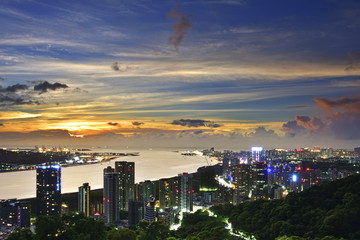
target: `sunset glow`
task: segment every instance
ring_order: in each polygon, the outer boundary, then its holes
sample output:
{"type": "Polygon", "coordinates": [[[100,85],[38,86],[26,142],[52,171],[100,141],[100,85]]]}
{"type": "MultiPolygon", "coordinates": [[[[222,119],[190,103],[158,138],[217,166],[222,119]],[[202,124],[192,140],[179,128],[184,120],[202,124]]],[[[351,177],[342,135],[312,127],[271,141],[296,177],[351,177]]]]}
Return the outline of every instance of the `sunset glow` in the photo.
{"type": "Polygon", "coordinates": [[[322,1],[290,3],[283,0],[274,5],[267,1],[184,1],[179,8],[189,24],[176,39],[172,38],[174,19],[167,18],[167,14],[176,7],[173,2],[115,1],[96,2],[64,1],[49,4],[45,1],[21,1],[0,1],[0,19],[2,26],[0,33],[0,143],[5,146],[41,144],[45,142],[55,144],[128,147],[126,146],[163,147],[180,145],[190,147],[211,146],[245,148],[260,144],[265,147],[310,146],[316,144],[325,147],[356,147],[360,138],[360,73],[359,24],[355,13],[360,7],[356,1],[322,1]]]}

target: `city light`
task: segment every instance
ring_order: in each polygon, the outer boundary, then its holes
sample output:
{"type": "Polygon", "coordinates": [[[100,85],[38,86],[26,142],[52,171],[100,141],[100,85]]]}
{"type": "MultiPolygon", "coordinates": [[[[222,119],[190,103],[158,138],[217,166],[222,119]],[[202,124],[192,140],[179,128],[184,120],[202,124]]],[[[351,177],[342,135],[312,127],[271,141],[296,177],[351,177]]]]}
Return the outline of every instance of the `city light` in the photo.
{"type": "Polygon", "coordinates": [[[231,176],[229,176],[229,179],[230,183],[233,182],[233,177],[231,176]]]}
{"type": "Polygon", "coordinates": [[[62,167],[59,165],[39,165],[41,166],[36,166],[36,168],[47,169],[52,168],[59,169],[62,167]]]}
{"type": "Polygon", "coordinates": [[[252,151],[263,151],[263,147],[255,146],[256,147],[252,147],[251,150],[252,151]]]}
{"type": "Polygon", "coordinates": [[[299,177],[295,174],[293,174],[292,177],[291,177],[293,182],[297,182],[298,178],[299,177]]]}

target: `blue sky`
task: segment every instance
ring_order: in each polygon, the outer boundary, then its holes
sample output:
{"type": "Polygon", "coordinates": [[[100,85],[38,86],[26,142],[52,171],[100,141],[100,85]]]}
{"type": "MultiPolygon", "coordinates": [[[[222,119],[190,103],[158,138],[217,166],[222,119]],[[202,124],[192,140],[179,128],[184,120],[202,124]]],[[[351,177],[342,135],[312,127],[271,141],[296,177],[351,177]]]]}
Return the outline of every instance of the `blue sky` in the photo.
{"type": "Polygon", "coordinates": [[[100,138],[104,144],[117,146],[140,145],[145,147],[155,145],[188,145],[192,147],[214,145],[225,148],[247,147],[253,144],[261,144],[267,147],[313,146],[355,147],[360,137],[360,77],[360,3],[353,1],[322,0],[316,1],[214,0],[204,1],[129,1],[118,0],[94,1],[66,1],[0,0],[0,133],[3,145],[28,145],[45,141],[58,145],[96,145],[100,138]],[[217,123],[217,128],[206,124],[193,127],[192,120],[201,120],[217,123]],[[171,124],[180,119],[188,120],[189,125],[171,124]],[[170,36],[177,37],[176,45],[168,41],[170,36]],[[137,126],[133,122],[144,123],[137,126]]]}

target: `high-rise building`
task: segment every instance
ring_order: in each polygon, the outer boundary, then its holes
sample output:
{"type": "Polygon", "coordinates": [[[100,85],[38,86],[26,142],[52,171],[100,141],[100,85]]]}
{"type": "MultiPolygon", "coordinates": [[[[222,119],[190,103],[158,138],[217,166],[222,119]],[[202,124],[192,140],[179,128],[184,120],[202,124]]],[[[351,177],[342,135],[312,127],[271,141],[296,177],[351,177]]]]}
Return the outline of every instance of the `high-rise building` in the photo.
{"type": "Polygon", "coordinates": [[[36,167],[37,179],[37,187],[36,191],[37,205],[37,211],[38,215],[48,215],[59,216],[61,207],[61,165],[42,165],[36,167]]]}
{"type": "Polygon", "coordinates": [[[252,176],[251,183],[252,181],[251,198],[252,200],[265,199],[267,198],[268,192],[268,179],[267,175],[268,175],[267,169],[267,165],[262,162],[258,162],[252,165],[251,166],[252,172],[252,176]]]}
{"type": "Polygon", "coordinates": [[[119,207],[120,199],[120,193],[119,195],[120,187],[120,174],[116,172],[115,171],[114,169],[109,166],[109,167],[105,168],[104,171],[104,180],[103,197],[104,215],[104,219],[106,224],[114,223],[118,223],[120,220],[120,205],[119,207]]]}
{"type": "Polygon", "coordinates": [[[179,207],[180,192],[180,188],[179,177],[177,176],[172,178],[172,208],[177,210],[179,207]]]}
{"type": "Polygon", "coordinates": [[[159,197],[160,207],[161,209],[168,208],[172,208],[173,200],[173,182],[171,178],[164,178],[159,180],[159,197]]]}
{"type": "Polygon", "coordinates": [[[229,176],[231,171],[230,170],[230,163],[229,159],[230,160],[229,156],[227,156],[225,155],[222,159],[222,168],[223,168],[222,172],[223,176],[227,177],[229,176]]]}
{"type": "Polygon", "coordinates": [[[143,201],[130,201],[129,206],[128,217],[128,221],[129,225],[133,226],[139,223],[140,220],[143,220],[144,216],[144,210],[145,202],[143,201]]]}
{"type": "Polygon", "coordinates": [[[252,174],[251,165],[241,164],[240,165],[234,166],[233,173],[233,183],[234,187],[233,200],[233,204],[235,205],[239,204],[242,200],[247,199],[249,195],[251,190],[252,174]]]}
{"type": "Polygon", "coordinates": [[[27,202],[22,202],[18,201],[15,199],[11,199],[7,200],[4,200],[0,201],[0,225],[10,226],[23,227],[30,227],[30,204],[27,202]]]}
{"type": "Polygon", "coordinates": [[[90,188],[89,183],[84,183],[83,185],[79,187],[78,196],[78,211],[84,213],[84,215],[89,217],[90,215],[90,188]]]}
{"type": "Polygon", "coordinates": [[[135,162],[118,161],[116,162],[115,163],[115,172],[120,174],[119,179],[119,197],[120,195],[119,202],[120,200],[119,205],[121,211],[128,211],[129,209],[129,201],[131,201],[135,200],[135,162]]]}
{"type": "Polygon", "coordinates": [[[156,187],[154,182],[149,180],[145,180],[144,182],[141,182],[137,184],[135,184],[135,199],[138,201],[143,201],[147,202],[151,197],[155,197],[156,199],[156,187]]]}
{"type": "Polygon", "coordinates": [[[142,197],[144,201],[148,201],[151,197],[155,197],[155,187],[154,183],[149,180],[147,180],[142,183],[142,197]]]}
{"type": "Polygon", "coordinates": [[[178,175],[179,183],[179,188],[180,192],[179,197],[179,210],[189,212],[193,211],[193,192],[194,192],[192,184],[192,175],[187,173],[183,173],[178,175]]]}
{"type": "Polygon", "coordinates": [[[263,147],[260,147],[256,146],[258,147],[253,147],[251,148],[252,156],[252,162],[260,162],[262,161],[262,157],[263,147]]]}

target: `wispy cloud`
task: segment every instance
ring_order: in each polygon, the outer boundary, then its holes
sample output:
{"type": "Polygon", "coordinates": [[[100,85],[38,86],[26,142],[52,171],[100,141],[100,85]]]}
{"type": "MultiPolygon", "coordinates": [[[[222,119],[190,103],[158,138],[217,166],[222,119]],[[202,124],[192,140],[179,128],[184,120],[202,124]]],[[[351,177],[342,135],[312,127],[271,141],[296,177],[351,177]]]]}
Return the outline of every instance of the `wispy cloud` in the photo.
{"type": "Polygon", "coordinates": [[[358,52],[349,52],[348,55],[350,60],[350,64],[345,68],[346,71],[350,71],[355,70],[360,68],[360,53],[358,52]]]}
{"type": "Polygon", "coordinates": [[[0,39],[0,45],[15,46],[19,46],[40,45],[54,45],[70,47],[79,48],[94,49],[94,46],[86,43],[72,41],[66,40],[62,40],[42,37],[34,37],[30,35],[14,35],[14,36],[6,38],[0,39]]]}
{"type": "Polygon", "coordinates": [[[131,69],[132,68],[128,65],[120,65],[118,62],[114,62],[111,66],[111,68],[115,71],[121,72],[125,72],[131,69]]]}
{"type": "Polygon", "coordinates": [[[305,108],[306,106],[301,105],[297,105],[295,106],[289,106],[286,108],[292,109],[305,108]]]}
{"type": "Polygon", "coordinates": [[[36,118],[41,116],[41,114],[30,113],[17,111],[3,111],[1,112],[0,113],[0,120],[4,120],[19,119],[32,118],[36,118]]]}

